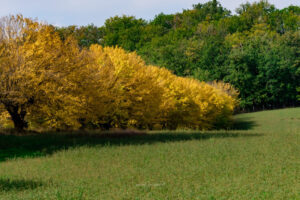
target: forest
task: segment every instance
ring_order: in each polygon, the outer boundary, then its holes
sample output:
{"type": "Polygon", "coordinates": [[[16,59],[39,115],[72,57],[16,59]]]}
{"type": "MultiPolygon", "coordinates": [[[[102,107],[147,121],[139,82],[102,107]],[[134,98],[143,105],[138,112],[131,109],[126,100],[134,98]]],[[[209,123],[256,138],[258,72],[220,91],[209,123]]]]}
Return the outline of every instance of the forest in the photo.
{"type": "Polygon", "coordinates": [[[171,129],[222,129],[232,127],[232,115],[236,112],[252,111],[285,107],[293,107],[299,105],[300,76],[300,6],[292,6],[279,10],[266,1],[243,4],[233,14],[214,0],[203,4],[199,3],[188,9],[176,14],[157,14],[153,20],[148,21],[130,16],[117,16],[107,19],[101,28],[93,25],[81,26],[57,27],[20,15],[1,17],[0,24],[0,122],[2,127],[14,127],[18,130],[43,128],[50,129],[92,129],[131,128],[152,130],[171,129]]]}
{"type": "Polygon", "coordinates": [[[234,14],[225,8],[217,0],[196,4],[190,9],[184,9],[181,13],[169,14],[159,13],[152,20],[148,21],[131,16],[117,16],[107,19],[104,25],[99,27],[92,24],[84,26],[55,27],[62,39],[73,34],[81,47],[88,47],[93,44],[98,44],[104,46],[118,46],[129,52],[134,51],[145,60],[147,64],[155,65],[169,69],[178,76],[191,77],[201,81],[210,82],[216,80],[231,84],[239,91],[240,105],[240,111],[248,111],[296,106],[300,104],[297,98],[300,85],[300,11],[299,4],[282,9],[278,9],[267,1],[243,4],[239,6],[234,14]]]}
{"type": "Polygon", "coordinates": [[[130,128],[151,130],[156,129],[176,129],[180,128],[199,129],[226,128],[232,124],[232,116],[234,109],[238,103],[237,97],[238,93],[230,84],[216,81],[209,83],[201,82],[191,78],[177,76],[167,69],[146,64],[143,59],[134,52],[127,52],[119,47],[103,47],[98,44],[94,44],[87,48],[81,48],[72,35],[62,40],[53,26],[26,18],[21,15],[11,16],[0,18],[0,124],[2,128],[15,128],[18,132],[22,132],[26,129],[33,130],[41,129],[54,130],[98,129],[107,130],[114,128],[126,129],[130,128]]]}
{"type": "MultiPolygon", "coordinates": [[[[189,200],[250,199],[255,200],[300,199],[300,4],[279,9],[264,0],[238,6],[235,13],[228,10],[215,0],[211,0],[173,14],[158,13],[151,21],[121,14],[107,19],[103,26],[98,27],[94,25],[58,27],[21,14],[9,15],[0,18],[0,199],[11,200],[111,200],[126,199],[145,200],[162,199],[189,200]]],[[[80,18],[87,12],[92,15],[100,8],[91,5],[100,2],[110,12],[116,10],[116,1],[109,1],[110,7],[104,1],[86,0],[58,1],[42,1],[40,6],[36,0],[12,1],[2,2],[1,11],[19,7],[25,13],[40,13],[45,8],[57,17],[56,9],[63,10],[61,18],[68,18],[80,6],[80,18]]],[[[138,3],[162,8],[167,2],[139,0],[138,3]]],[[[136,1],[121,2],[129,5],[136,1]]]]}

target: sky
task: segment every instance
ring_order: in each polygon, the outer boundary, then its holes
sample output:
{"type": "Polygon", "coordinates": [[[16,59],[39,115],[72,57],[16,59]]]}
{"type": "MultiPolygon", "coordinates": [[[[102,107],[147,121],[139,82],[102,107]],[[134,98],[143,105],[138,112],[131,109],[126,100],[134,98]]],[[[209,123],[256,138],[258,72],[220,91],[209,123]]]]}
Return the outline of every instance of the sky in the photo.
{"type": "MultiPolygon", "coordinates": [[[[194,4],[207,2],[209,0],[0,0],[0,17],[12,14],[23,14],[23,16],[37,19],[40,21],[45,21],[56,26],[83,25],[93,24],[101,27],[104,24],[105,20],[116,15],[129,15],[148,20],[153,19],[154,16],[162,12],[166,14],[170,14],[180,12],[184,9],[189,9],[194,4]]],[[[292,5],[300,6],[300,0],[269,0],[269,3],[274,4],[276,8],[283,8],[292,5]]],[[[241,4],[247,2],[247,0],[219,0],[223,7],[233,11],[241,4]]],[[[256,0],[248,0],[248,2],[253,2],[256,0]]]]}

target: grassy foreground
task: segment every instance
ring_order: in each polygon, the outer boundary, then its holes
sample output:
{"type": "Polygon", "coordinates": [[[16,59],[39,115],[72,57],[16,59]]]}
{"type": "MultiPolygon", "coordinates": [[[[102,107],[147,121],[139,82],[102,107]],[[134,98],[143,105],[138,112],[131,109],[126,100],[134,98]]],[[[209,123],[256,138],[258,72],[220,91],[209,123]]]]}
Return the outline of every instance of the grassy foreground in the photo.
{"type": "Polygon", "coordinates": [[[49,134],[25,136],[0,135],[0,199],[6,200],[29,199],[153,199],[287,199],[300,199],[300,108],[295,108],[236,115],[236,130],[224,131],[198,132],[187,131],[165,132],[151,132],[145,135],[115,137],[54,134],[49,134]]]}

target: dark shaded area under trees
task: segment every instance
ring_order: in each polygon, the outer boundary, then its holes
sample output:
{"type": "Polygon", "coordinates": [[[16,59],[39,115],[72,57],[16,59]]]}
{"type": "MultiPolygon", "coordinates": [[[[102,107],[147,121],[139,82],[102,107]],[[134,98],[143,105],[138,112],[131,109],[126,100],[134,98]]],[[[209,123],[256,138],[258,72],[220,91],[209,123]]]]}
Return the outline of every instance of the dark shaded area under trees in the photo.
{"type": "Polygon", "coordinates": [[[90,25],[78,27],[74,26],[56,28],[62,38],[72,35],[77,39],[81,47],[86,47],[96,43],[105,46],[119,46],[129,51],[136,51],[147,63],[165,67],[173,71],[178,76],[190,76],[202,81],[221,80],[230,83],[240,91],[241,109],[248,111],[253,110],[268,109],[299,105],[297,98],[300,82],[300,6],[292,6],[282,9],[278,9],[266,1],[262,1],[251,4],[247,3],[239,6],[234,15],[215,0],[206,3],[193,5],[192,9],[187,9],[175,14],[158,14],[150,22],[130,16],[116,16],[106,20],[105,25],[101,27],[90,25]]]}
{"type": "MultiPolygon", "coordinates": [[[[0,133],[0,163],[9,159],[16,158],[37,157],[41,157],[52,154],[59,151],[82,146],[108,146],[106,145],[115,146],[138,145],[142,145],[146,144],[149,145],[157,143],[168,143],[181,141],[200,140],[206,140],[212,138],[228,138],[251,137],[259,137],[264,135],[261,133],[250,133],[221,131],[219,132],[195,132],[187,134],[186,132],[158,132],[153,134],[149,134],[145,132],[128,131],[116,132],[110,132],[106,133],[102,132],[84,132],[55,132],[31,133],[23,135],[4,135],[0,133]]],[[[255,125],[250,121],[244,121],[242,122],[237,122],[235,129],[238,130],[249,130],[255,125]]],[[[3,182],[0,178],[0,189],[1,189],[3,182]]],[[[8,188],[7,184],[3,184],[8,188]]]]}

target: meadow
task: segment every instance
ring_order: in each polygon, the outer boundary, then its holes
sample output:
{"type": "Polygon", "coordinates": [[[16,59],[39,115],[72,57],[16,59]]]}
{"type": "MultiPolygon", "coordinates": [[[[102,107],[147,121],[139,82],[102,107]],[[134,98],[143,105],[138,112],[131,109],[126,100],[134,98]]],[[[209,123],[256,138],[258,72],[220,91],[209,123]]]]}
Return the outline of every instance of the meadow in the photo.
{"type": "Polygon", "coordinates": [[[236,115],[233,130],[207,131],[191,131],[187,130],[167,131],[153,131],[135,134],[126,134],[87,132],[64,133],[62,132],[52,133],[32,134],[20,136],[7,134],[4,130],[0,136],[0,199],[6,200],[51,199],[137,199],[245,199],[300,199],[300,108],[292,108],[236,115]]]}

